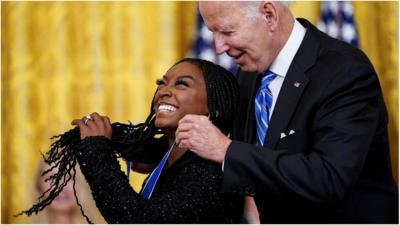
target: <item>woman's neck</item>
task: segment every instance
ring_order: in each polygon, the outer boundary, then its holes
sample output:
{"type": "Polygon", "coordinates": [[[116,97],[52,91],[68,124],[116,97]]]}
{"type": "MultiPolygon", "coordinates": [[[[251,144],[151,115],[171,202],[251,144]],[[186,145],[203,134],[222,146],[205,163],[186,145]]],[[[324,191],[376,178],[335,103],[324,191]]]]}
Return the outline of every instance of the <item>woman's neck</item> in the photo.
{"type": "MultiPolygon", "coordinates": [[[[177,147],[179,146],[174,145],[172,148],[171,152],[167,161],[167,163],[168,167],[169,167],[177,161],[188,149],[184,149],[177,147]]],[[[175,139],[169,139],[169,143],[171,147],[172,144],[174,144],[175,139]]]]}
{"type": "Polygon", "coordinates": [[[55,211],[51,212],[51,215],[49,215],[49,223],[52,224],[72,224],[77,222],[78,221],[74,221],[73,214],[69,213],[61,212],[53,212],[55,211]]]}

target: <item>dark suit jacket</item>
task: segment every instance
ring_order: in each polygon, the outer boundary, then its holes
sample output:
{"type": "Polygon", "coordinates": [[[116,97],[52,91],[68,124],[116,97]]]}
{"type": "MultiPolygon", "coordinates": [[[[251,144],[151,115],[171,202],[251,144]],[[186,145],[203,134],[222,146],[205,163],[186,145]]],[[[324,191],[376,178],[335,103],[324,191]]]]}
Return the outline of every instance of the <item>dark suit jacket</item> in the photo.
{"type": "Polygon", "coordinates": [[[229,147],[224,161],[224,172],[223,191],[255,196],[262,223],[398,223],[398,189],[393,180],[391,170],[387,130],[388,118],[377,75],[372,65],[363,52],[335,39],[330,38],[304,19],[298,20],[307,30],[304,39],[289,69],[279,94],[266,136],[263,149],[253,145],[255,138],[254,97],[259,81],[257,75],[241,72],[237,75],[241,90],[239,113],[231,136],[234,141],[229,147]]]}

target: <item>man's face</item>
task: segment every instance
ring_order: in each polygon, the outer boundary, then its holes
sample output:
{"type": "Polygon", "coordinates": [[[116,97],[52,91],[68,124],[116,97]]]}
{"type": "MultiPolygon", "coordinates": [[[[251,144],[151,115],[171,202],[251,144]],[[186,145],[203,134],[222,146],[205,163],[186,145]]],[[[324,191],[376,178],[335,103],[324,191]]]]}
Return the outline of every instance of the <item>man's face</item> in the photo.
{"type": "Polygon", "coordinates": [[[257,11],[257,15],[251,18],[246,13],[246,11],[240,3],[226,2],[212,2],[200,1],[199,6],[201,14],[207,27],[213,32],[215,46],[217,54],[227,53],[243,71],[261,73],[268,69],[273,60],[274,55],[271,51],[273,42],[272,37],[268,31],[268,26],[265,18],[257,11]]]}

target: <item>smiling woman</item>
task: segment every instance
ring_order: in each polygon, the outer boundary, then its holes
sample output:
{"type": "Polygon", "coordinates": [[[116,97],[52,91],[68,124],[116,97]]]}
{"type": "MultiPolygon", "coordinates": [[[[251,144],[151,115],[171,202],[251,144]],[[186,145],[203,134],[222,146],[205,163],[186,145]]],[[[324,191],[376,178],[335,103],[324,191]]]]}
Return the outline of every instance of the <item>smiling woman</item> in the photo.
{"type": "Polygon", "coordinates": [[[117,123],[111,124],[108,118],[95,113],[72,122],[76,128],[59,136],[47,155],[46,161],[58,165],[58,170],[53,178],[48,197],[24,212],[29,215],[42,209],[54,199],[63,188],[63,182],[74,178],[73,166],[78,162],[91,190],[97,206],[108,223],[239,223],[243,210],[243,197],[232,194],[221,194],[222,171],[219,164],[202,159],[186,149],[174,145],[175,134],[179,121],[188,114],[207,115],[209,120],[217,126],[221,135],[228,135],[237,109],[238,89],[236,81],[231,73],[219,66],[205,60],[186,58],[173,65],[162,78],[157,81],[158,87],[153,100],[149,116],[144,123],[133,126],[117,123]],[[160,163],[149,177],[141,193],[136,193],[131,187],[126,176],[121,170],[116,156],[148,166],[152,163],[160,163]]]}
{"type": "MultiPolygon", "coordinates": [[[[202,72],[198,66],[189,62],[182,62],[171,68],[161,80],[157,80],[158,89],[154,98],[154,103],[156,115],[155,125],[159,128],[163,129],[176,130],[179,121],[183,116],[187,114],[208,115],[207,98],[206,87],[202,72]]],[[[174,133],[168,135],[174,139],[174,133]]]]}
{"type": "MultiPolygon", "coordinates": [[[[96,208],[93,200],[90,196],[89,187],[84,181],[84,179],[78,167],[77,169],[75,189],[74,189],[72,180],[68,182],[60,193],[49,206],[40,213],[36,215],[31,216],[28,221],[29,224],[80,224],[85,223],[85,218],[81,216],[80,209],[76,204],[75,201],[74,191],[76,190],[77,195],[81,201],[85,210],[96,223],[105,223],[96,208]]],[[[37,200],[39,196],[49,188],[51,184],[45,180],[58,171],[55,170],[42,176],[43,172],[51,168],[52,167],[42,161],[39,161],[35,172],[35,188],[32,188],[32,197],[31,201],[37,200]]],[[[45,192],[45,196],[49,195],[45,192]]]]}

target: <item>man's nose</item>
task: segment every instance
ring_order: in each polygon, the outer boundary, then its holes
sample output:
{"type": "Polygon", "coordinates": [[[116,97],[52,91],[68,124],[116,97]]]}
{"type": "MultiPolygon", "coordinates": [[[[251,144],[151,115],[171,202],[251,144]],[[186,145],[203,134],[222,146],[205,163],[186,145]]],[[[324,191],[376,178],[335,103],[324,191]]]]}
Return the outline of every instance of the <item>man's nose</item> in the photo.
{"type": "Polygon", "coordinates": [[[215,49],[217,54],[221,54],[228,51],[229,49],[229,47],[225,40],[222,36],[218,34],[214,34],[214,39],[215,49]]]}

